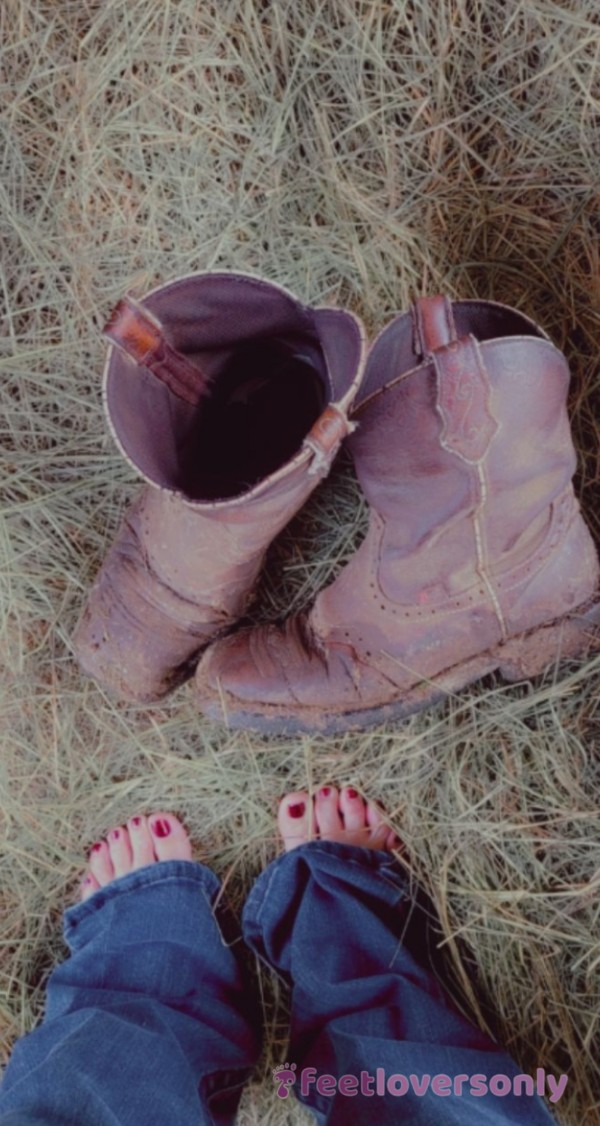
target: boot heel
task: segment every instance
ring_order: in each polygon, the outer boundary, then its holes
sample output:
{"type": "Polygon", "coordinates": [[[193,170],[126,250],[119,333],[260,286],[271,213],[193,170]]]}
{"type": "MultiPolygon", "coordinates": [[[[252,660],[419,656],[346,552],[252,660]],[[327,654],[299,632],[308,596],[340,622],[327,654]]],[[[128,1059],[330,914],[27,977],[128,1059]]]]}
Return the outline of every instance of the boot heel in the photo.
{"type": "Polygon", "coordinates": [[[505,680],[513,682],[538,676],[551,665],[565,659],[588,656],[600,650],[600,602],[597,594],[594,599],[580,607],[578,611],[547,625],[542,626],[511,640],[500,648],[498,670],[505,680]]]}

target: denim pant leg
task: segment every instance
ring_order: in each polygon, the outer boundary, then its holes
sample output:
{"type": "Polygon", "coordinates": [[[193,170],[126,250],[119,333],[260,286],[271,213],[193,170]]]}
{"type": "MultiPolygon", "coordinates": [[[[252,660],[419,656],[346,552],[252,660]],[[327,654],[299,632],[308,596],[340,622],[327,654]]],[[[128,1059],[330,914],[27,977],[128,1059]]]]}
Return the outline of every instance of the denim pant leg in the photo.
{"type": "Polygon", "coordinates": [[[165,1126],[168,1122],[183,1126],[233,1123],[242,1085],[257,1058],[256,1015],[250,1006],[247,982],[237,957],[224,939],[213,908],[220,884],[209,868],[187,861],[166,861],[146,867],[114,881],[65,913],[65,935],[72,955],[52,973],[48,983],[46,1014],[42,1025],[16,1044],[0,1092],[0,1126],[165,1126]]]}
{"type": "Polygon", "coordinates": [[[290,1089],[310,1107],[319,1123],[390,1126],[406,1121],[418,1126],[453,1124],[460,1126],[499,1126],[514,1122],[547,1126],[554,1120],[537,1094],[494,1094],[483,1089],[481,1079],[502,1076],[499,1086],[505,1088],[520,1071],[507,1054],[463,1017],[442,989],[427,964],[425,915],[410,896],[407,878],[390,854],[328,842],[313,842],[280,857],[258,879],[247,900],[242,923],[247,944],[292,988],[292,1022],[287,1071],[279,1076],[279,1095],[284,1098],[290,1089]],[[321,1094],[315,1082],[322,1075],[356,1077],[345,1081],[342,1093],[325,1080],[321,1094]],[[451,1084],[438,1079],[439,1094],[432,1088],[435,1076],[450,1077],[451,1084]],[[411,1075],[417,1078],[421,1095],[409,1084],[411,1075]],[[392,1075],[392,1092],[385,1085],[392,1075]],[[473,1085],[480,1093],[468,1093],[473,1085]]]}

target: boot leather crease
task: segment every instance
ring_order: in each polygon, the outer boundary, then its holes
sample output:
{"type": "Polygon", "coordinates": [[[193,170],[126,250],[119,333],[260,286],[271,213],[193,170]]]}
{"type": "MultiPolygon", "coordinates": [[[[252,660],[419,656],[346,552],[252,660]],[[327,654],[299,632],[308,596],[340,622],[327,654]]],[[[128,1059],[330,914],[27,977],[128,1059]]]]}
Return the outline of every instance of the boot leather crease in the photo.
{"type": "Polygon", "coordinates": [[[199,705],[210,718],[268,733],[335,732],[362,728],[410,714],[497,669],[509,681],[533,676],[561,657],[581,655],[600,645],[597,555],[572,488],[576,461],[566,409],[569,374],[565,358],[534,323],[514,310],[494,303],[431,298],[418,300],[409,314],[397,317],[381,333],[371,348],[355,414],[358,427],[349,440],[359,481],[371,507],[369,533],[335,582],[319,594],[310,612],[281,624],[243,630],[211,646],[198,665],[195,686],[199,705]]]}
{"type": "Polygon", "coordinates": [[[139,302],[120,301],[105,331],[112,342],[104,375],[105,405],[109,423],[123,454],[145,479],[145,487],[129,511],[97,577],[73,640],[75,653],[83,669],[112,692],[135,702],[158,700],[191,674],[200,649],[234,622],[246,609],[268,545],[326,474],[344,436],[353,428],[347,416],[364,373],[366,348],[363,327],[354,315],[339,309],[306,307],[285,289],[250,275],[222,272],[193,275],[159,287],[139,302]]]}

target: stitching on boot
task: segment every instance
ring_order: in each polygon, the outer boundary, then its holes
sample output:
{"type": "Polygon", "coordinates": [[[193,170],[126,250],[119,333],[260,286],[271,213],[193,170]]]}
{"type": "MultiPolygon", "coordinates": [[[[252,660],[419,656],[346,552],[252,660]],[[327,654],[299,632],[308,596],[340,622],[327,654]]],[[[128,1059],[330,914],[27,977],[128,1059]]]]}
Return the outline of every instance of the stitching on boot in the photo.
{"type": "Polygon", "coordinates": [[[471,335],[432,356],[437,380],[437,409],[442,419],[443,429],[439,439],[442,447],[475,470],[479,496],[477,505],[473,513],[473,525],[477,557],[476,570],[486,588],[501,630],[502,641],[508,636],[506,623],[500,602],[489,568],[483,519],[488,499],[488,487],[484,460],[500,427],[491,410],[492,385],[478,343],[471,335]]]}
{"type": "Polygon", "coordinates": [[[527,559],[500,574],[496,580],[497,588],[502,592],[510,592],[536,577],[553,558],[554,551],[561,549],[568,533],[576,518],[580,514],[576,506],[571,483],[565,492],[551,503],[549,523],[539,544],[527,559]]]}
{"type": "Polygon", "coordinates": [[[485,535],[482,518],[486,505],[488,497],[487,480],[484,466],[482,462],[477,464],[477,468],[480,490],[480,504],[473,514],[473,520],[476,548],[478,559],[477,571],[486,587],[501,630],[502,640],[506,640],[508,633],[506,623],[498,597],[488,568],[485,535]]]}
{"type": "Polygon", "coordinates": [[[471,335],[431,355],[436,375],[437,391],[436,409],[441,418],[443,427],[439,442],[445,450],[470,465],[479,463],[487,454],[492,441],[499,429],[499,425],[491,410],[491,399],[492,387],[478,342],[471,335]]]}

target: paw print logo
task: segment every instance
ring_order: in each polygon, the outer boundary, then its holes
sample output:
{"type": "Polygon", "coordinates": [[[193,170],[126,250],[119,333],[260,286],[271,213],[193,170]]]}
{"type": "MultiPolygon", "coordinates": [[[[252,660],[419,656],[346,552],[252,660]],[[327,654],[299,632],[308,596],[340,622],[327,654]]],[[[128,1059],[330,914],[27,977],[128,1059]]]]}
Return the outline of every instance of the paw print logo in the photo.
{"type": "Polygon", "coordinates": [[[284,1099],[288,1097],[290,1087],[296,1082],[296,1072],[297,1064],[286,1062],[284,1065],[273,1070],[273,1078],[274,1082],[279,1084],[277,1092],[278,1097],[284,1099]]]}

